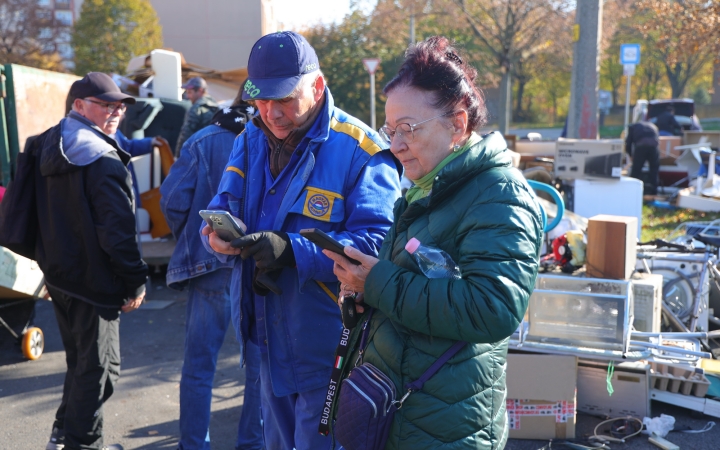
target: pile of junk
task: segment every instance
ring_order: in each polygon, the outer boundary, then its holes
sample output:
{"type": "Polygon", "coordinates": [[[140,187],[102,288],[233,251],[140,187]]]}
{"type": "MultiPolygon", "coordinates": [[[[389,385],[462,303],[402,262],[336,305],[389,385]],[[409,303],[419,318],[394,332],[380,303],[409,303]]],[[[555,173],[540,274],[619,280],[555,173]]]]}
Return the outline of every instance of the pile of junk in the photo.
{"type": "MultiPolygon", "coordinates": [[[[539,199],[547,216],[540,271],[524,319],[510,340],[507,375],[507,408],[510,421],[510,438],[551,440],[553,445],[565,443],[572,448],[609,448],[614,443],[625,443],[645,433],[644,439],[660,448],[680,448],[666,439],[675,419],[669,416],[653,417],[651,399],[720,418],[720,321],[713,311],[720,311],[720,221],[684,223],[664,239],[639,244],[639,217],[601,214],[587,218],[565,210],[563,199],[552,185],[528,180],[534,189],[548,194],[552,200],[539,199]],[[575,436],[577,412],[604,418],[591,435],[575,436]]],[[[709,430],[715,424],[711,421],[697,433],[709,430]]]]}

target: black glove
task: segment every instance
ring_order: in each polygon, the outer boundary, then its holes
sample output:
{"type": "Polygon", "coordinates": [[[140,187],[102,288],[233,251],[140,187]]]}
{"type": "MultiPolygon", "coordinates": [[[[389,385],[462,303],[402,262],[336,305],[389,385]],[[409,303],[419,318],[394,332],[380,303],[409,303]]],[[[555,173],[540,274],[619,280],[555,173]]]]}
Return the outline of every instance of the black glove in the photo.
{"type": "Polygon", "coordinates": [[[269,270],[256,268],[252,286],[254,292],[261,296],[266,296],[271,292],[281,296],[283,292],[276,282],[282,270],[281,269],[269,270]]]}
{"type": "Polygon", "coordinates": [[[253,257],[256,262],[257,269],[277,269],[295,266],[295,262],[294,253],[287,233],[278,231],[266,231],[262,232],[254,233],[236,239],[231,242],[232,247],[242,249],[240,255],[243,260],[253,257]]]}

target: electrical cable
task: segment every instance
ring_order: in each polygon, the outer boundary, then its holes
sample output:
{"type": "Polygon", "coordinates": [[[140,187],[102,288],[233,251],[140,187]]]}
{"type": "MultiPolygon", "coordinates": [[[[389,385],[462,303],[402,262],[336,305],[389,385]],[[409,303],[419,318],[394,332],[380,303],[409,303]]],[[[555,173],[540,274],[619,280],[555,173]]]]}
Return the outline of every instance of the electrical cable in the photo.
{"type": "Polygon", "coordinates": [[[592,436],[589,437],[588,440],[595,440],[603,442],[617,442],[624,443],[629,439],[638,435],[642,432],[643,424],[641,420],[632,416],[613,418],[600,422],[595,428],[592,436]],[[621,433],[621,431],[630,426],[630,421],[636,421],[639,425],[636,430],[633,426],[633,431],[620,438],[614,436],[602,435],[598,434],[599,428],[605,424],[618,422],[619,421],[623,422],[616,428],[611,427],[611,433],[621,433]]]}
{"type": "Polygon", "coordinates": [[[671,430],[674,431],[692,434],[704,433],[712,429],[716,424],[714,421],[710,421],[701,429],[695,430],[691,429],[675,430],[671,430]]]}

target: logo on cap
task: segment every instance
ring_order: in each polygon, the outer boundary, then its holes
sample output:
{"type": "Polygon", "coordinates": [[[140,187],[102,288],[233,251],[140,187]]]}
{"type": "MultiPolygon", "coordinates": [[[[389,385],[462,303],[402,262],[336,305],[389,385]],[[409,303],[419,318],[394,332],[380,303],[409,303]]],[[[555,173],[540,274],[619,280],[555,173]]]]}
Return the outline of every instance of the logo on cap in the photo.
{"type": "Polygon", "coordinates": [[[312,47],[303,36],[295,32],[284,31],[266,35],[260,38],[254,45],[249,57],[247,66],[249,83],[243,86],[243,100],[256,99],[279,99],[284,98],[291,94],[298,84],[303,75],[319,70],[320,64],[317,55],[312,47]]]}
{"type": "Polygon", "coordinates": [[[255,98],[256,96],[260,94],[260,89],[255,86],[251,81],[252,80],[247,80],[244,86],[244,90],[251,98],[255,98]]]}

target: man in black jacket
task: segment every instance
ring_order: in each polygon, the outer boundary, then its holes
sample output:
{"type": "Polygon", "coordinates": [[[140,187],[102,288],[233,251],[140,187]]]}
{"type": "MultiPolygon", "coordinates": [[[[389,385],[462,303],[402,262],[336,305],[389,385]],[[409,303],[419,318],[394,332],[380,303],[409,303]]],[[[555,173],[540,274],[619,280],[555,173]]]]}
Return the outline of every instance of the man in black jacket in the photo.
{"type": "Polygon", "coordinates": [[[132,181],[126,166],[130,158],[109,135],[115,132],[128,103],[135,103],[134,98],[122,93],[108,75],[92,72],[73,84],[70,92],[75,98],[71,112],[61,122],[38,137],[31,147],[36,157],[35,181],[38,223],[39,228],[35,253],[52,299],[66,355],[67,368],[61,404],[57,411],[48,450],[120,448],[119,446],[104,447],[102,435],[103,420],[102,405],[112,394],[119,375],[119,314],[137,309],[144,299],[147,266],[141,258],[137,242],[132,181]]]}
{"type": "Polygon", "coordinates": [[[627,154],[632,157],[631,177],[642,180],[642,169],[646,161],[649,163],[649,177],[650,183],[646,183],[644,190],[644,194],[649,195],[656,195],[659,182],[659,134],[657,126],[651,122],[641,121],[629,126],[625,142],[625,149],[627,154]]]}

